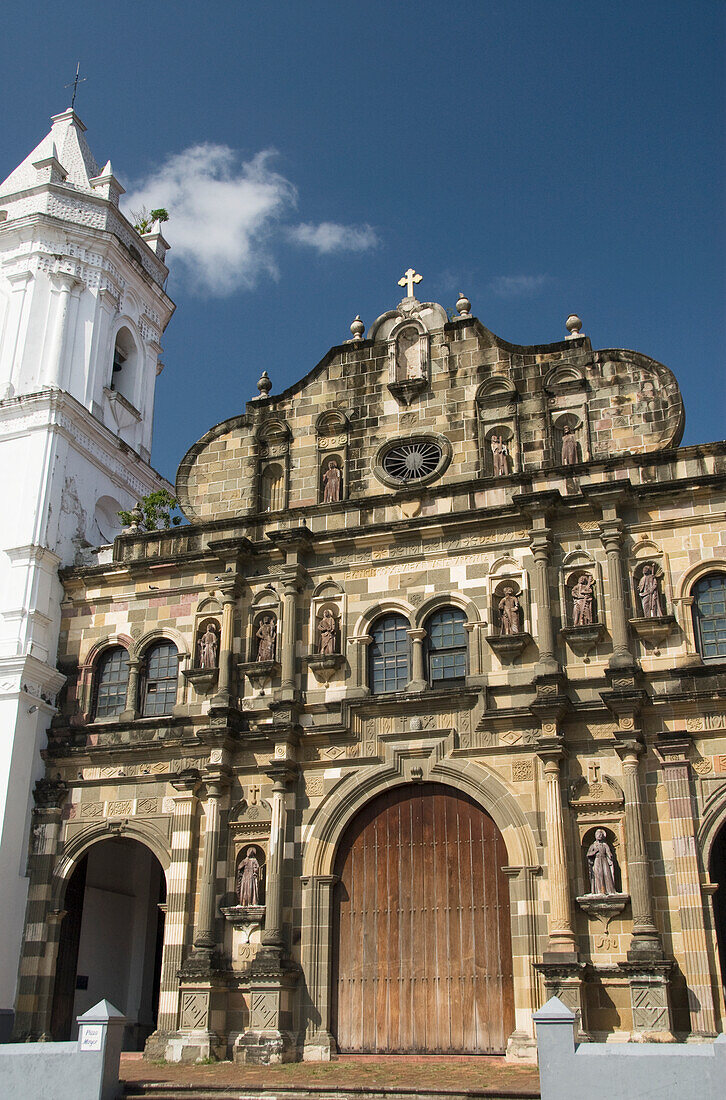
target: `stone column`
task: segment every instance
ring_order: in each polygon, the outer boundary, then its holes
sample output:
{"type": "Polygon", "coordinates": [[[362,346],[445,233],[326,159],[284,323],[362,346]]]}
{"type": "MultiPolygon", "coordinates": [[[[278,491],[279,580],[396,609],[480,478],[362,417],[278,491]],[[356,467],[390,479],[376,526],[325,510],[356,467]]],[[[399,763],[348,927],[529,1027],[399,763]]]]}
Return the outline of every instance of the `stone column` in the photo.
{"type": "Polygon", "coordinates": [[[68,791],[66,782],[44,779],[37,781],[34,792],[35,807],[32,816],[32,844],[28,867],[30,879],[26,908],[25,929],[20,962],[14,1031],[15,1040],[49,1038],[57,956],[62,920],[65,914],[63,910],[51,911],[52,878],[57,856],[62,820],[62,810],[68,791]]]}
{"type": "Polygon", "coordinates": [[[194,840],[196,808],[198,803],[197,793],[200,783],[198,772],[181,773],[172,783],[178,793],[174,799],[171,846],[171,861],[167,877],[168,882],[157,1028],[145,1045],[145,1057],[153,1059],[166,1057],[166,1038],[176,1029],[178,1021],[179,995],[178,973],[184,960],[185,950],[191,938],[190,926],[192,859],[195,852],[194,840]]]}
{"type": "Polygon", "coordinates": [[[303,920],[301,948],[303,969],[307,994],[307,1006],[308,1018],[304,1043],[303,1059],[307,1061],[328,1061],[337,1049],[331,1030],[331,966],[333,946],[332,941],[332,905],[333,889],[339,878],[335,875],[317,875],[302,878],[303,896],[302,908],[303,920]]]}
{"type": "Polygon", "coordinates": [[[657,752],[662,765],[669,802],[675,883],[674,899],[679,906],[683,948],[681,966],[687,985],[690,1019],[693,1034],[701,1036],[716,1035],[713,985],[714,977],[711,972],[697,849],[696,830],[691,799],[689,754],[691,739],[686,733],[665,731],[658,737],[657,752]]]}
{"type": "Polygon", "coordinates": [[[296,649],[297,633],[296,629],[299,591],[301,587],[301,579],[299,574],[297,570],[295,573],[285,578],[283,584],[283,619],[281,669],[281,692],[287,695],[294,695],[296,688],[296,649]]]}
{"type": "Polygon", "coordinates": [[[194,936],[194,951],[211,952],[217,947],[215,931],[216,925],[216,905],[217,865],[220,827],[219,812],[219,804],[229,780],[228,776],[221,770],[204,776],[205,794],[205,824],[202,853],[202,865],[200,877],[199,894],[194,936]]]}
{"type": "Polygon", "coordinates": [[[265,885],[265,928],[262,938],[263,945],[281,948],[285,945],[282,932],[283,920],[283,871],[286,816],[285,800],[288,782],[291,777],[289,766],[284,764],[268,770],[268,775],[273,781],[271,800],[271,826],[265,885]]]}
{"type": "Polygon", "coordinates": [[[231,704],[231,670],[234,630],[234,610],[236,597],[234,589],[226,589],[221,592],[222,612],[219,652],[219,666],[217,690],[212,701],[213,708],[229,708],[231,704]]]}
{"type": "Polygon", "coordinates": [[[661,939],[653,918],[653,908],[650,883],[650,872],[645,840],[639,770],[639,759],[644,750],[642,743],[634,738],[621,739],[616,749],[623,763],[623,787],[625,799],[625,819],[628,877],[633,920],[633,930],[628,956],[636,959],[644,957],[662,957],[661,939]]]}
{"type": "Polygon", "coordinates": [[[407,635],[410,640],[412,649],[411,672],[411,678],[407,686],[406,690],[410,692],[424,691],[427,686],[424,669],[424,659],[423,648],[426,631],[422,629],[411,629],[407,631],[407,635]]]}
{"type": "Polygon", "coordinates": [[[621,556],[621,550],[623,538],[623,523],[619,518],[613,517],[602,521],[601,530],[601,540],[606,551],[609,592],[609,607],[613,647],[613,653],[609,661],[610,668],[632,668],[634,661],[629,645],[628,623],[621,556]]]}
{"type": "Polygon", "coordinates": [[[127,721],[133,720],[138,717],[141,709],[139,705],[139,676],[141,665],[141,659],[137,658],[129,658],[128,662],[129,672],[126,699],[126,706],[124,711],[120,716],[120,720],[127,721]]]}
{"type": "Polygon", "coordinates": [[[537,611],[537,639],[540,655],[536,671],[538,675],[557,673],[560,669],[556,658],[550,595],[549,574],[550,555],[552,542],[550,529],[544,526],[544,518],[535,517],[535,529],[530,537],[530,543],[534,559],[534,588],[537,611]]]}
{"type": "Polygon", "coordinates": [[[547,838],[547,866],[550,896],[549,937],[549,951],[571,953],[576,952],[576,943],[571,921],[571,901],[567,853],[564,830],[560,768],[561,761],[564,756],[564,747],[558,744],[549,746],[541,744],[537,754],[543,762],[546,790],[545,818],[547,838]]]}
{"type": "Polygon", "coordinates": [[[178,1034],[170,1038],[166,1047],[166,1058],[175,1061],[191,1061],[207,1058],[224,1058],[226,1054],[226,984],[220,968],[216,931],[217,868],[220,827],[220,802],[230,780],[227,765],[209,764],[202,779],[205,798],[205,823],[197,910],[192,951],[180,969],[180,997],[178,1034]]]}

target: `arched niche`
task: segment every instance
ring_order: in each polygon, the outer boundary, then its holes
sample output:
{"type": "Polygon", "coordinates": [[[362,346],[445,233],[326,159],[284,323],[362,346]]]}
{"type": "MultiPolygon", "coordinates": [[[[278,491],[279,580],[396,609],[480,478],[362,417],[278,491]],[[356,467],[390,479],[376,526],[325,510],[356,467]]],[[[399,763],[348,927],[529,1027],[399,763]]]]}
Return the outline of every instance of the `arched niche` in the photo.
{"type": "Polygon", "coordinates": [[[122,507],[121,503],[114,497],[107,495],[103,495],[98,498],[95,505],[93,518],[89,535],[89,540],[95,545],[110,545],[121,532],[123,527],[122,522],[118,514],[122,507]]]}
{"type": "Polygon", "coordinates": [[[515,386],[506,376],[498,376],[488,379],[479,386],[475,400],[481,476],[498,477],[517,472],[521,469],[521,459],[519,433],[519,396],[515,386]]]}
{"type": "Polygon", "coordinates": [[[388,339],[389,391],[402,403],[408,405],[414,397],[422,392],[428,387],[430,379],[430,336],[423,324],[414,316],[402,318],[392,329],[388,339]]]}
{"type": "Polygon", "coordinates": [[[589,461],[591,457],[587,405],[578,397],[576,403],[570,401],[563,406],[564,398],[550,398],[550,403],[556,402],[556,407],[550,409],[551,460],[553,465],[567,467],[589,461]]]}
{"type": "Polygon", "coordinates": [[[263,512],[277,512],[286,509],[289,497],[289,456],[291,433],[287,423],[279,418],[273,417],[263,423],[258,429],[256,435],[257,457],[257,489],[258,511],[263,512]]]}

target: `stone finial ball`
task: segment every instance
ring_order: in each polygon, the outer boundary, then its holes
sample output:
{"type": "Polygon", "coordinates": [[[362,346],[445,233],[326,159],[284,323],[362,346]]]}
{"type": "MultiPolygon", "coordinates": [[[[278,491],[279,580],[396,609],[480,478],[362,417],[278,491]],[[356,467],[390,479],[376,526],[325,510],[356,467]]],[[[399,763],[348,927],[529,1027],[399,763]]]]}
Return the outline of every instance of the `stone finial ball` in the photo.
{"type": "Polygon", "coordinates": [[[257,387],[261,395],[266,396],[269,394],[272,388],[272,384],[266,370],[263,370],[262,374],[257,384],[257,387]]]}
{"type": "Polygon", "coordinates": [[[361,340],[365,331],[365,326],[360,317],[358,314],[350,326],[350,330],[352,335],[355,340],[361,340]]]}
{"type": "Polygon", "coordinates": [[[456,303],[456,307],[460,316],[467,317],[465,316],[470,316],[471,306],[470,300],[466,297],[462,291],[459,291],[459,297],[456,303]]]}
{"type": "Polygon", "coordinates": [[[581,334],[581,331],[583,322],[576,314],[570,314],[566,321],[566,327],[570,333],[571,336],[577,336],[581,334]]]}

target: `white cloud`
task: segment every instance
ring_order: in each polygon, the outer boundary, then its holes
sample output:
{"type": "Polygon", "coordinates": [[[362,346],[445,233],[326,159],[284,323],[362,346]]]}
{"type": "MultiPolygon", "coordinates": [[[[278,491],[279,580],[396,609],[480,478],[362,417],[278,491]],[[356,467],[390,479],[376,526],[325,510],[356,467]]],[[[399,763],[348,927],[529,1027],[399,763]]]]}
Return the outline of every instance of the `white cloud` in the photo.
{"type": "Polygon", "coordinates": [[[491,291],[498,296],[505,298],[528,297],[533,296],[540,292],[549,280],[549,275],[535,275],[499,276],[490,281],[489,287],[491,291]]]}
{"type": "Polygon", "coordinates": [[[290,229],[289,238],[299,244],[309,246],[322,254],[344,251],[365,251],[378,245],[379,239],[373,228],[368,225],[357,227],[328,222],[317,224],[303,223],[290,229]]]}
{"type": "Polygon", "coordinates": [[[228,146],[207,143],[194,146],[171,156],[125,196],[125,212],[164,207],[171,217],[164,231],[172,247],[169,257],[171,264],[181,266],[185,279],[201,291],[217,297],[254,287],[262,276],[277,278],[276,247],[284,238],[316,248],[318,252],[361,251],[378,243],[375,233],[368,225],[359,228],[328,222],[290,227],[285,224],[298,204],[298,193],[294,184],[272,168],[274,150],[262,151],[248,161],[240,161],[239,155],[228,146]]]}

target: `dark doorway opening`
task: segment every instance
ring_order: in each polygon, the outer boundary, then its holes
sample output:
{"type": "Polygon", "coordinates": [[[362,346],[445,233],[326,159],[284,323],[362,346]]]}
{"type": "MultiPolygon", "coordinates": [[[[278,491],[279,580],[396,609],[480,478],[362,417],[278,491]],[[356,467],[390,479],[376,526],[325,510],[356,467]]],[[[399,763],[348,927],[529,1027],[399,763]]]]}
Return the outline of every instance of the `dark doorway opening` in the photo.
{"type": "Polygon", "coordinates": [[[51,1019],[51,1034],[55,1041],[69,1040],[77,1034],[76,1018],[104,997],[127,1016],[123,1049],[141,1051],[149,1035],[155,1030],[158,1011],[166,884],[162,867],[151,851],[139,842],[124,837],[99,842],[80,860],[67,885],[64,906],[65,914],[61,927],[51,1019]]]}
{"type": "Polygon", "coordinates": [[[711,881],[718,886],[713,899],[713,906],[720,965],[721,983],[726,991],[726,825],[723,825],[716,836],[712,849],[709,868],[711,881]]]}

